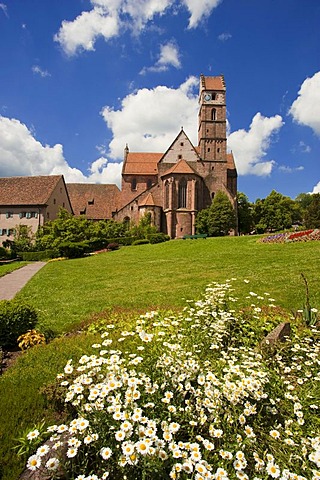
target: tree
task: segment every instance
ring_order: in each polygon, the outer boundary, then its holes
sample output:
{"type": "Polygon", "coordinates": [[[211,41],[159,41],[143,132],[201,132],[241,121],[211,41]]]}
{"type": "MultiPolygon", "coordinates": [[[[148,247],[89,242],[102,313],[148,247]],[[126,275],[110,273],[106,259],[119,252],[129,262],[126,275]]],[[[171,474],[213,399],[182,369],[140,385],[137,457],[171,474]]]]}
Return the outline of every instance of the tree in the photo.
{"type": "Polygon", "coordinates": [[[293,200],[289,197],[283,195],[274,190],[264,199],[257,199],[254,205],[254,217],[256,229],[259,234],[268,231],[277,231],[289,228],[296,222],[301,220],[302,216],[300,206],[293,200]]]}
{"type": "Polygon", "coordinates": [[[249,233],[253,230],[254,226],[253,213],[253,205],[249,201],[247,196],[243,192],[238,192],[237,196],[238,216],[238,226],[239,234],[245,234],[249,233]]]}
{"type": "Polygon", "coordinates": [[[150,212],[146,212],[140,219],[138,224],[131,227],[129,233],[133,236],[138,238],[141,239],[147,238],[147,235],[149,235],[157,233],[157,229],[156,227],[152,225],[152,221],[151,214],[150,212]]]}
{"type": "Polygon", "coordinates": [[[196,228],[198,233],[206,233],[210,236],[224,236],[229,234],[230,230],[236,227],[236,219],[235,212],[228,197],[225,193],[218,191],[215,196],[210,207],[199,212],[196,221],[196,228]]]}
{"type": "Polygon", "coordinates": [[[307,207],[305,215],[305,222],[306,228],[314,229],[315,228],[320,228],[320,194],[318,193],[316,194],[312,194],[312,200],[308,207],[307,207]]]}

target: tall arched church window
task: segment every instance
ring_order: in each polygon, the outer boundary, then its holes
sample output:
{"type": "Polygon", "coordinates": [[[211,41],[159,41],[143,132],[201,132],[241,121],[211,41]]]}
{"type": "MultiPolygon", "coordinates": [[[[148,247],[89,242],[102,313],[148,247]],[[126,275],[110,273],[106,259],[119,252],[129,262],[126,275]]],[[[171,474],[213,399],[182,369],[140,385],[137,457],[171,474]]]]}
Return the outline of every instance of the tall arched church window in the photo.
{"type": "Polygon", "coordinates": [[[178,190],[178,208],[186,208],[187,204],[187,183],[185,179],[181,179],[179,183],[178,190]]]}
{"type": "Polygon", "coordinates": [[[170,186],[168,181],[166,181],[165,184],[165,195],[164,208],[167,209],[169,208],[169,190],[170,186]]]}
{"type": "Polygon", "coordinates": [[[216,119],[216,110],[214,107],[211,111],[211,120],[215,121],[216,119]]]}

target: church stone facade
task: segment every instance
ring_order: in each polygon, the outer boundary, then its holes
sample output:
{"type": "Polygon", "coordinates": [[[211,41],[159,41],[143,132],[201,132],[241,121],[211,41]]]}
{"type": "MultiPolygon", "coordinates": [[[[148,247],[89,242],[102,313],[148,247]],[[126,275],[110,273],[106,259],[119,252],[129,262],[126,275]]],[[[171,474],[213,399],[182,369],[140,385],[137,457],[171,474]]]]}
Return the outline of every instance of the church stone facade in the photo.
{"type": "Polygon", "coordinates": [[[162,232],[166,233],[172,238],[182,238],[185,234],[195,234],[195,223],[197,212],[210,206],[216,192],[221,191],[227,194],[231,203],[236,211],[237,173],[232,153],[227,153],[226,124],[226,88],[223,76],[200,76],[198,131],[198,146],[193,146],[183,128],[165,153],[130,152],[128,146],[125,148],[122,175],[122,184],[118,207],[113,213],[113,218],[117,221],[137,222],[145,213],[150,212],[153,224],[162,232]]]}

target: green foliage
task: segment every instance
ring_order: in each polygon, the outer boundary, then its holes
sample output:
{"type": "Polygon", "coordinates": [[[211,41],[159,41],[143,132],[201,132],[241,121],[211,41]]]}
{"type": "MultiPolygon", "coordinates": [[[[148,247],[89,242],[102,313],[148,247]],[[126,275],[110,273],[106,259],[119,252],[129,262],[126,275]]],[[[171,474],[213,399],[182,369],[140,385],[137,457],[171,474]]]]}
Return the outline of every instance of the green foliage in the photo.
{"type": "Polygon", "coordinates": [[[109,220],[103,220],[95,222],[88,219],[84,216],[74,216],[65,210],[61,209],[57,219],[46,223],[37,231],[36,245],[38,250],[52,249],[59,248],[62,243],[68,242],[77,243],[87,241],[91,251],[98,250],[106,247],[108,238],[115,238],[127,235],[127,228],[125,224],[109,220]]]}
{"type": "Polygon", "coordinates": [[[41,333],[34,329],[33,329],[19,336],[17,340],[19,348],[22,350],[26,350],[36,345],[45,344],[46,340],[45,335],[41,333]]]}
{"type": "Polygon", "coordinates": [[[49,259],[56,258],[59,256],[59,251],[56,249],[52,249],[50,250],[46,250],[33,252],[33,251],[22,252],[18,252],[18,256],[23,259],[22,260],[31,262],[34,261],[44,261],[49,259]]]}
{"type": "Polygon", "coordinates": [[[59,244],[59,252],[60,256],[69,258],[69,259],[82,257],[87,253],[90,251],[89,245],[87,241],[77,242],[65,241],[59,244]]]}
{"type": "Polygon", "coordinates": [[[235,212],[228,197],[225,193],[218,191],[215,196],[210,207],[207,209],[200,211],[196,220],[196,227],[197,233],[205,233],[211,236],[227,236],[231,230],[236,227],[236,219],[235,212]]]}
{"type": "Polygon", "coordinates": [[[238,228],[239,234],[247,234],[251,232],[254,228],[253,209],[253,204],[249,202],[248,198],[243,192],[238,192],[237,197],[238,221],[238,228]]]}
{"type": "Polygon", "coordinates": [[[305,222],[306,228],[320,228],[320,194],[318,193],[316,194],[311,195],[311,201],[307,207],[305,213],[305,222]]]}
{"type": "Polygon", "coordinates": [[[152,221],[151,214],[150,212],[146,212],[140,219],[138,224],[131,227],[129,233],[133,236],[139,239],[145,239],[149,235],[157,233],[157,229],[156,227],[152,225],[152,221]]]}
{"type": "Polygon", "coordinates": [[[302,219],[302,213],[299,204],[290,198],[283,195],[274,190],[264,199],[257,199],[254,205],[254,216],[256,229],[258,233],[277,231],[291,228],[291,226],[302,219]]]}
{"type": "Polygon", "coordinates": [[[18,337],[34,327],[36,325],[38,318],[35,308],[29,305],[16,300],[4,300],[0,302],[0,346],[16,346],[18,337]]]}
{"type": "Polygon", "coordinates": [[[22,224],[18,224],[15,228],[14,239],[13,244],[12,242],[11,249],[15,252],[26,252],[31,250],[34,246],[35,241],[35,237],[32,230],[32,227],[27,225],[22,224]]]}
{"type": "Polygon", "coordinates": [[[148,233],[147,238],[151,244],[155,244],[160,243],[167,241],[171,240],[170,239],[169,235],[167,235],[163,233],[155,233],[153,234],[149,234],[148,233]]]}
{"type": "Polygon", "coordinates": [[[8,259],[9,257],[9,253],[6,248],[0,246],[0,259],[8,259]]]}
{"type": "Polygon", "coordinates": [[[142,239],[138,239],[133,242],[132,245],[136,246],[137,245],[150,244],[150,240],[146,238],[140,238],[142,239]]]}

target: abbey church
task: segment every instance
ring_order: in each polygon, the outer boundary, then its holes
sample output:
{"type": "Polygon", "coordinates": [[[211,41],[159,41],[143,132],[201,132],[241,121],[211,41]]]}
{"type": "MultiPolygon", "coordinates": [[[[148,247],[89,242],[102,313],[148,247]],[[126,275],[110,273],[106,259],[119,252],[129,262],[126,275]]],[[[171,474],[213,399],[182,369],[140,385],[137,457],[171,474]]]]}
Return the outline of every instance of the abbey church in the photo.
{"type": "Polygon", "coordinates": [[[212,200],[215,194],[219,190],[227,194],[232,205],[236,208],[237,178],[237,173],[232,153],[227,153],[226,125],[226,88],[223,76],[208,77],[201,75],[200,80],[198,130],[198,146],[193,146],[183,128],[165,153],[142,153],[132,152],[126,146],[122,174],[122,183],[120,197],[120,206],[113,215],[114,219],[119,221],[138,221],[141,216],[147,212],[151,213],[153,224],[161,231],[168,234],[172,238],[180,238],[187,234],[195,234],[195,220],[198,211],[211,205],[212,200]]]}
{"type": "Polygon", "coordinates": [[[201,210],[210,206],[216,192],[220,191],[225,192],[236,212],[237,174],[232,153],[227,153],[226,124],[226,88],[223,76],[200,76],[198,131],[198,146],[193,146],[183,128],[165,152],[157,153],[133,152],[126,146],[124,153],[121,190],[114,184],[65,183],[63,175],[49,176],[19,177],[0,178],[0,241],[10,239],[14,234],[15,226],[22,223],[30,226],[34,232],[46,222],[56,218],[61,207],[76,215],[85,215],[88,219],[97,220],[113,219],[117,221],[137,223],[144,214],[150,212],[152,221],[159,231],[167,234],[174,239],[195,233],[195,224],[197,213],[201,210]]]}

